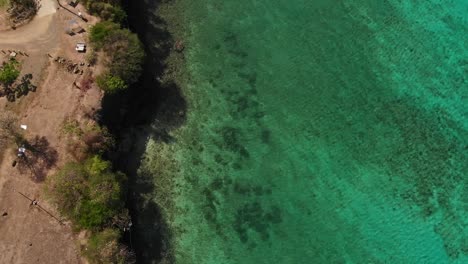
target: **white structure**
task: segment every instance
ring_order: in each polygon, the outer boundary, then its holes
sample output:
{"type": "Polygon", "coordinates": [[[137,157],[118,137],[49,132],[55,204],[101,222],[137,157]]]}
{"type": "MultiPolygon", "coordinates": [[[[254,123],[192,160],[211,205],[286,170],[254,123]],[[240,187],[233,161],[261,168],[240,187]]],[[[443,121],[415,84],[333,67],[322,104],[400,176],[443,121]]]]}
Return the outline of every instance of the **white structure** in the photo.
{"type": "Polygon", "coordinates": [[[23,157],[26,150],[24,147],[20,147],[18,150],[18,152],[17,156],[19,157],[23,157]]]}
{"type": "Polygon", "coordinates": [[[77,43],[76,46],[75,50],[79,52],[85,52],[86,50],[86,44],[84,43],[77,43]]]}

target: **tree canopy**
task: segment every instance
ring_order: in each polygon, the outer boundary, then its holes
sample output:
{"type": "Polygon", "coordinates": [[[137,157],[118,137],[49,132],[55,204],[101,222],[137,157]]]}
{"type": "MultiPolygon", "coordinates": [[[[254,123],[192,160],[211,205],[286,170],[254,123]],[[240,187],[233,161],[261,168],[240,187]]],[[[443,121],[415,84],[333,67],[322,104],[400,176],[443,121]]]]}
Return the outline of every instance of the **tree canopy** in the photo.
{"type": "Polygon", "coordinates": [[[94,156],[86,160],[83,164],[75,163],[69,163],[62,168],[57,174],[49,179],[47,186],[47,190],[52,199],[57,205],[60,212],[74,221],[78,227],[93,230],[97,230],[105,226],[111,218],[120,213],[124,206],[124,194],[123,185],[126,180],[125,174],[112,172],[110,162],[104,160],[98,156],[94,156]]]}
{"type": "Polygon", "coordinates": [[[131,263],[135,263],[134,256],[128,250],[126,247],[118,243],[121,237],[118,231],[114,229],[106,229],[102,231],[94,234],[90,237],[87,249],[85,250],[85,254],[92,263],[101,263],[105,264],[110,263],[124,264],[131,263]]]}
{"type": "Polygon", "coordinates": [[[30,19],[35,16],[39,8],[38,3],[40,2],[33,0],[9,0],[10,7],[8,10],[9,16],[13,23],[21,23],[22,21],[26,21],[30,19]]]}
{"type": "Polygon", "coordinates": [[[104,20],[111,21],[117,23],[121,23],[125,20],[127,16],[125,12],[122,8],[120,4],[121,0],[81,0],[86,7],[91,13],[99,16],[104,20]]]}
{"type": "Polygon", "coordinates": [[[105,21],[98,23],[91,28],[90,35],[90,40],[96,48],[100,49],[106,42],[107,37],[114,31],[120,29],[120,27],[118,24],[108,21],[105,21]]]}
{"type": "Polygon", "coordinates": [[[127,29],[120,29],[112,32],[107,39],[107,45],[105,45],[104,50],[107,54],[111,55],[112,59],[108,66],[112,75],[120,77],[123,80],[129,85],[135,83],[139,78],[142,71],[142,66],[145,56],[142,44],[138,38],[138,36],[127,29]]]}
{"type": "Polygon", "coordinates": [[[7,86],[11,85],[19,76],[20,72],[18,68],[19,64],[16,60],[11,60],[8,62],[4,62],[1,68],[0,69],[0,83],[7,86]]]}
{"type": "Polygon", "coordinates": [[[103,74],[105,75],[100,75],[96,80],[99,87],[105,91],[111,93],[111,94],[123,90],[127,88],[127,85],[124,80],[117,76],[114,76],[110,74],[103,74]]]}
{"type": "Polygon", "coordinates": [[[119,25],[109,21],[105,21],[96,24],[91,30],[90,35],[91,42],[96,49],[102,49],[108,58],[106,65],[109,71],[97,79],[99,87],[108,92],[116,92],[125,89],[136,82],[139,78],[142,71],[142,67],[145,57],[143,46],[137,35],[126,29],[121,29],[119,25]]]}

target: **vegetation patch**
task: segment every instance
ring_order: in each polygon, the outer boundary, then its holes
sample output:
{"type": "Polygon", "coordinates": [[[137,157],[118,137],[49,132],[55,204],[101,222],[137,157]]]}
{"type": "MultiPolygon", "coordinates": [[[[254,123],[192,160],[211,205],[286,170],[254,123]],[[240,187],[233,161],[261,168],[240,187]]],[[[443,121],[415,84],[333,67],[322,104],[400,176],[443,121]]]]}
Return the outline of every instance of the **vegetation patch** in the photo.
{"type": "Polygon", "coordinates": [[[96,122],[90,121],[82,125],[76,120],[68,120],[63,123],[62,130],[63,135],[67,137],[67,150],[77,161],[82,161],[90,155],[99,154],[99,155],[103,154],[114,146],[115,143],[114,139],[107,128],[99,126],[96,122]]]}
{"type": "MultiPolygon", "coordinates": [[[[72,221],[76,230],[84,229],[92,231],[87,246],[83,248],[83,255],[87,257],[90,263],[135,263],[135,254],[122,243],[121,230],[126,231],[130,226],[130,217],[128,211],[125,207],[126,185],[127,180],[125,174],[112,170],[111,163],[101,158],[114,144],[114,139],[105,127],[101,127],[93,120],[83,123],[76,120],[67,120],[62,127],[62,135],[68,138],[67,151],[73,155],[76,161],[67,163],[53,176],[48,178],[45,186],[46,192],[50,198],[57,206],[60,213],[72,221]]],[[[120,4],[120,0],[80,0],[91,14],[101,17],[102,21],[91,28],[89,39],[93,49],[86,59],[90,64],[94,64],[98,61],[103,63],[106,69],[102,74],[95,79],[90,76],[84,78],[80,84],[85,90],[95,81],[101,89],[108,93],[116,93],[126,89],[137,81],[140,77],[145,56],[143,46],[137,35],[120,26],[127,17],[120,4]]]]}
{"type": "Polygon", "coordinates": [[[20,66],[19,62],[13,59],[8,62],[4,62],[1,68],[0,69],[0,83],[5,86],[9,86],[14,83],[15,80],[19,77],[20,73],[19,66],[20,66]]]}
{"type": "Polygon", "coordinates": [[[9,16],[12,24],[14,25],[16,24],[20,24],[33,18],[36,14],[39,8],[38,3],[38,1],[32,0],[9,0],[10,6],[8,9],[9,16]]]}
{"type": "Polygon", "coordinates": [[[135,255],[128,250],[128,248],[118,242],[121,238],[119,232],[114,229],[106,229],[102,231],[93,234],[89,240],[87,248],[84,252],[85,256],[93,263],[120,263],[124,264],[129,263],[135,263],[135,255]]]}
{"type": "Polygon", "coordinates": [[[105,21],[96,24],[91,30],[90,35],[91,44],[98,50],[103,50],[107,58],[106,63],[108,71],[97,78],[97,83],[100,88],[109,93],[114,93],[125,89],[136,82],[140,76],[142,71],[142,65],[144,61],[145,55],[143,47],[137,35],[126,29],[122,29],[119,25],[109,21],[105,21]]]}
{"type": "Polygon", "coordinates": [[[112,94],[122,90],[125,90],[128,86],[124,80],[123,80],[118,76],[114,76],[110,74],[103,74],[105,75],[100,75],[96,80],[99,87],[105,91],[112,94]]]}
{"type": "Polygon", "coordinates": [[[9,0],[0,0],[0,8],[7,7],[9,4],[9,0]]]}
{"type": "Polygon", "coordinates": [[[17,80],[20,75],[20,63],[14,59],[9,60],[11,61],[4,62],[0,69],[0,83],[3,89],[0,89],[0,97],[6,96],[8,101],[12,102],[21,97],[27,95],[30,91],[34,92],[37,88],[31,81],[33,77],[32,74],[25,74],[18,82],[17,80]]]}
{"type": "Polygon", "coordinates": [[[120,172],[113,172],[110,162],[104,160],[99,156],[95,155],[81,163],[71,162],[67,164],[52,177],[48,178],[45,188],[48,195],[57,206],[60,213],[73,221],[75,229],[87,229],[93,232],[89,240],[88,246],[82,250],[85,256],[93,263],[135,263],[135,254],[120,242],[121,238],[120,228],[128,227],[130,220],[128,212],[124,207],[125,201],[125,191],[126,176],[120,172]]]}
{"type": "Polygon", "coordinates": [[[62,168],[57,174],[50,178],[47,184],[47,191],[52,199],[57,205],[60,212],[65,216],[71,219],[77,225],[75,227],[93,230],[99,230],[108,225],[113,216],[117,215],[124,207],[124,199],[123,184],[126,180],[125,175],[119,172],[115,173],[111,171],[110,163],[101,159],[99,156],[95,156],[82,163],[69,163],[62,168]]]}
{"type": "Polygon", "coordinates": [[[113,143],[113,139],[107,130],[92,120],[83,123],[69,118],[62,126],[62,135],[66,137],[73,148],[68,150],[72,153],[79,153],[79,162],[69,162],[54,175],[48,178],[45,187],[47,196],[57,205],[59,212],[73,222],[75,230],[85,229],[91,231],[91,235],[86,246],[82,247],[83,255],[87,257],[90,263],[135,263],[136,259],[134,252],[122,243],[121,232],[129,228],[131,221],[128,211],[125,207],[127,189],[125,189],[127,178],[123,173],[113,171],[110,162],[103,159],[100,155],[107,151],[113,143]]]}
{"type": "Polygon", "coordinates": [[[91,28],[90,40],[97,49],[101,49],[106,42],[107,37],[113,32],[120,29],[120,27],[118,24],[108,21],[105,21],[98,23],[91,28]]]}
{"type": "Polygon", "coordinates": [[[82,0],[83,4],[84,4],[91,14],[96,15],[100,17],[105,20],[112,21],[116,23],[121,23],[125,20],[127,16],[125,12],[122,8],[120,4],[120,0],[82,0]]]}

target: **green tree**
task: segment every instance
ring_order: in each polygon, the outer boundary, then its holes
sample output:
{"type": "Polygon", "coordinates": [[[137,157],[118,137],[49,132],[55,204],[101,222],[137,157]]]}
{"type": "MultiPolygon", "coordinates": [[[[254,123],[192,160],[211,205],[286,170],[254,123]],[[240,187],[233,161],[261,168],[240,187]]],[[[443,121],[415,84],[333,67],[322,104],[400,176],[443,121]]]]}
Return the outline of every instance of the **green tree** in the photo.
{"type": "Polygon", "coordinates": [[[115,212],[111,209],[106,207],[107,206],[103,203],[96,202],[92,200],[85,200],[79,209],[79,215],[77,221],[79,226],[83,228],[88,229],[96,230],[102,227],[106,222],[108,220],[113,216],[115,212]]]}
{"type": "Polygon", "coordinates": [[[52,177],[48,181],[46,187],[47,193],[49,193],[52,199],[52,201],[56,203],[61,214],[74,220],[78,219],[82,205],[88,198],[88,182],[87,184],[88,176],[83,166],[77,163],[68,163],[52,177]]]}
{"type": "Polygon", "coordinates": [[[97,79],[98,85],[104,90],[111,92],[116,92],[125,89],[130,85],[134,84],[139,78],[142,71],[142,67],[145,57],[143,46],[137,35],[126,29],[120,29],[118,25],[108,21],[96,24],[91,30],[90,39],[92,44],[98,49],[102,49],[105,53],[108,59],[106,65],[109,69],[109,73],[104,75],[97,79]]]}
{"type": "Polygon", "coordinates": [[[126,21],[127,16],[126,12],[119,6],[113,6],[112,11],[110,16],[110,20],[111,20],[116,23],[122,23],[125,19],[126,21]]]}
{"type": "Polygon", "coordinates": [[[120,0],[82,0],[83,3],[91,13],[97,15],[103,19],[101,20],[108,21],[112,21],[116,23],[120,23],[124,21],[126,17],[126,13],[122,8],[120,4],[120,0]]]}
{"type": "Polygon", "coordinates": [[[142,71],[142,67],[145,57],[143,46],[138,37],[138,36],[127,29],[120,29],[122,30],[117,30],[108,36],[104,50],[111,58],[108,64],[111,75],[118,76],[125,81],[128,86],[136,82],[139,78],[142,71]]]}
{"type": "Polygon", "coordinates": [[[18,77],[20,73],[21,72],[17,69],[19,64],[16,60],[12,60],[8,63],[4,62],[2,67],[0,70],[0,83],[7,86],[11,85],[18,77]]]}
{"type": "Polygon", "coordinates": [[[96,155],[92,157],[85,161],[84,166],[86,170],[89,174],[93,176],[97,176],[104,173],[104,172],[109,171],[111,167],[111,163],[108,161],[103,160],[102,158],[96,155]]]}
{"type": "Polygon", "coordinates": [[[98,49],[102,48],[102,47],[106,42],[107,37],[114,31],[119,29],[121,27],[117,24],[109,21],[104,21],[98,23],[91,28],[90,33],[90,40],[93,45],[98,49]]]}
{"type": "Polygon", "coordinates": [[[9,0],[0,0],[0,7],[7,7],[9,4],[9,0]]]}
{"type": "Polygon", "coordinates": [[[100,88],[107,92],[112,94],[125,89],[127,88],[127,85],[124,80],[117,76],[114,76],[109,74],[105,74],[100,76],[95,80],[100,88]]]}
{"type": "Polygon", "coordinates": [[[89,259],[91,263],[114,263],[121,264],[136,263],[133,254],[124,246],[118,242],[120,239],[120,235],[118,231],[114,229],[106,229],[100,232],[95,233],[90,237],[89,241],[88,246],[84,252],[85,256],[89,259]]]}
{"type": "Polygon", "coordinates": [[[124,174],[112,172],[110,162],[104,160],[98,156],[94,156],[81,164],[77,163],[68,163],[52,177],[48,181],[46,185],[46,190],[53,202],[57,204],[59,211],[65,216],[71,219],[78,227],[93,230],[98,230],[105,226],[112,218],[120,213],[124,207],[124,193],[123,188],[126,178],[124,174]]]}

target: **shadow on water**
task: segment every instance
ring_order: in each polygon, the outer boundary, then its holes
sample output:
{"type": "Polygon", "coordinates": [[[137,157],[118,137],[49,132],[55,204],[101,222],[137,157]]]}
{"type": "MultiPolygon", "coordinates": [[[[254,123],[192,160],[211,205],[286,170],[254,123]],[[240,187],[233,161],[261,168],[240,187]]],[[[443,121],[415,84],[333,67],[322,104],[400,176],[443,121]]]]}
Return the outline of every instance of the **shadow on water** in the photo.
{"type": "Polygon", "coordinates": [[[171,236],[166,221],[162,216],[161,209],[153,199],[155,190],[154,181],[155,175],[138,172],[141,158],[144,154],[147,140],[150,137],[157,141],[169,143],[175,140],[170,136],[170,131],[181,126],[185,120],[187,105],[179,87],[173,81],[160,82],[166,66],[165,61],[168,57],[173,46],[173,40],[164,21],[153,13],[162,2],[145,0],[135,2],[123,1],[128,14],[128,22],[131,30],[137,33],[144,44],[147,55],[143,73],[139,81],[123,93],[115,95],[106,95],[103,99],[100,115],[101,121],[114,135],[119,143],[115,152],[108,153],[109,157],[114,163],[116,168],[126,173],[129,178],[129,195],[128,205],[135,228],[132,233],[131,244],[137,255],[138,263],[173,263],[170,244],[171,236]]]}

